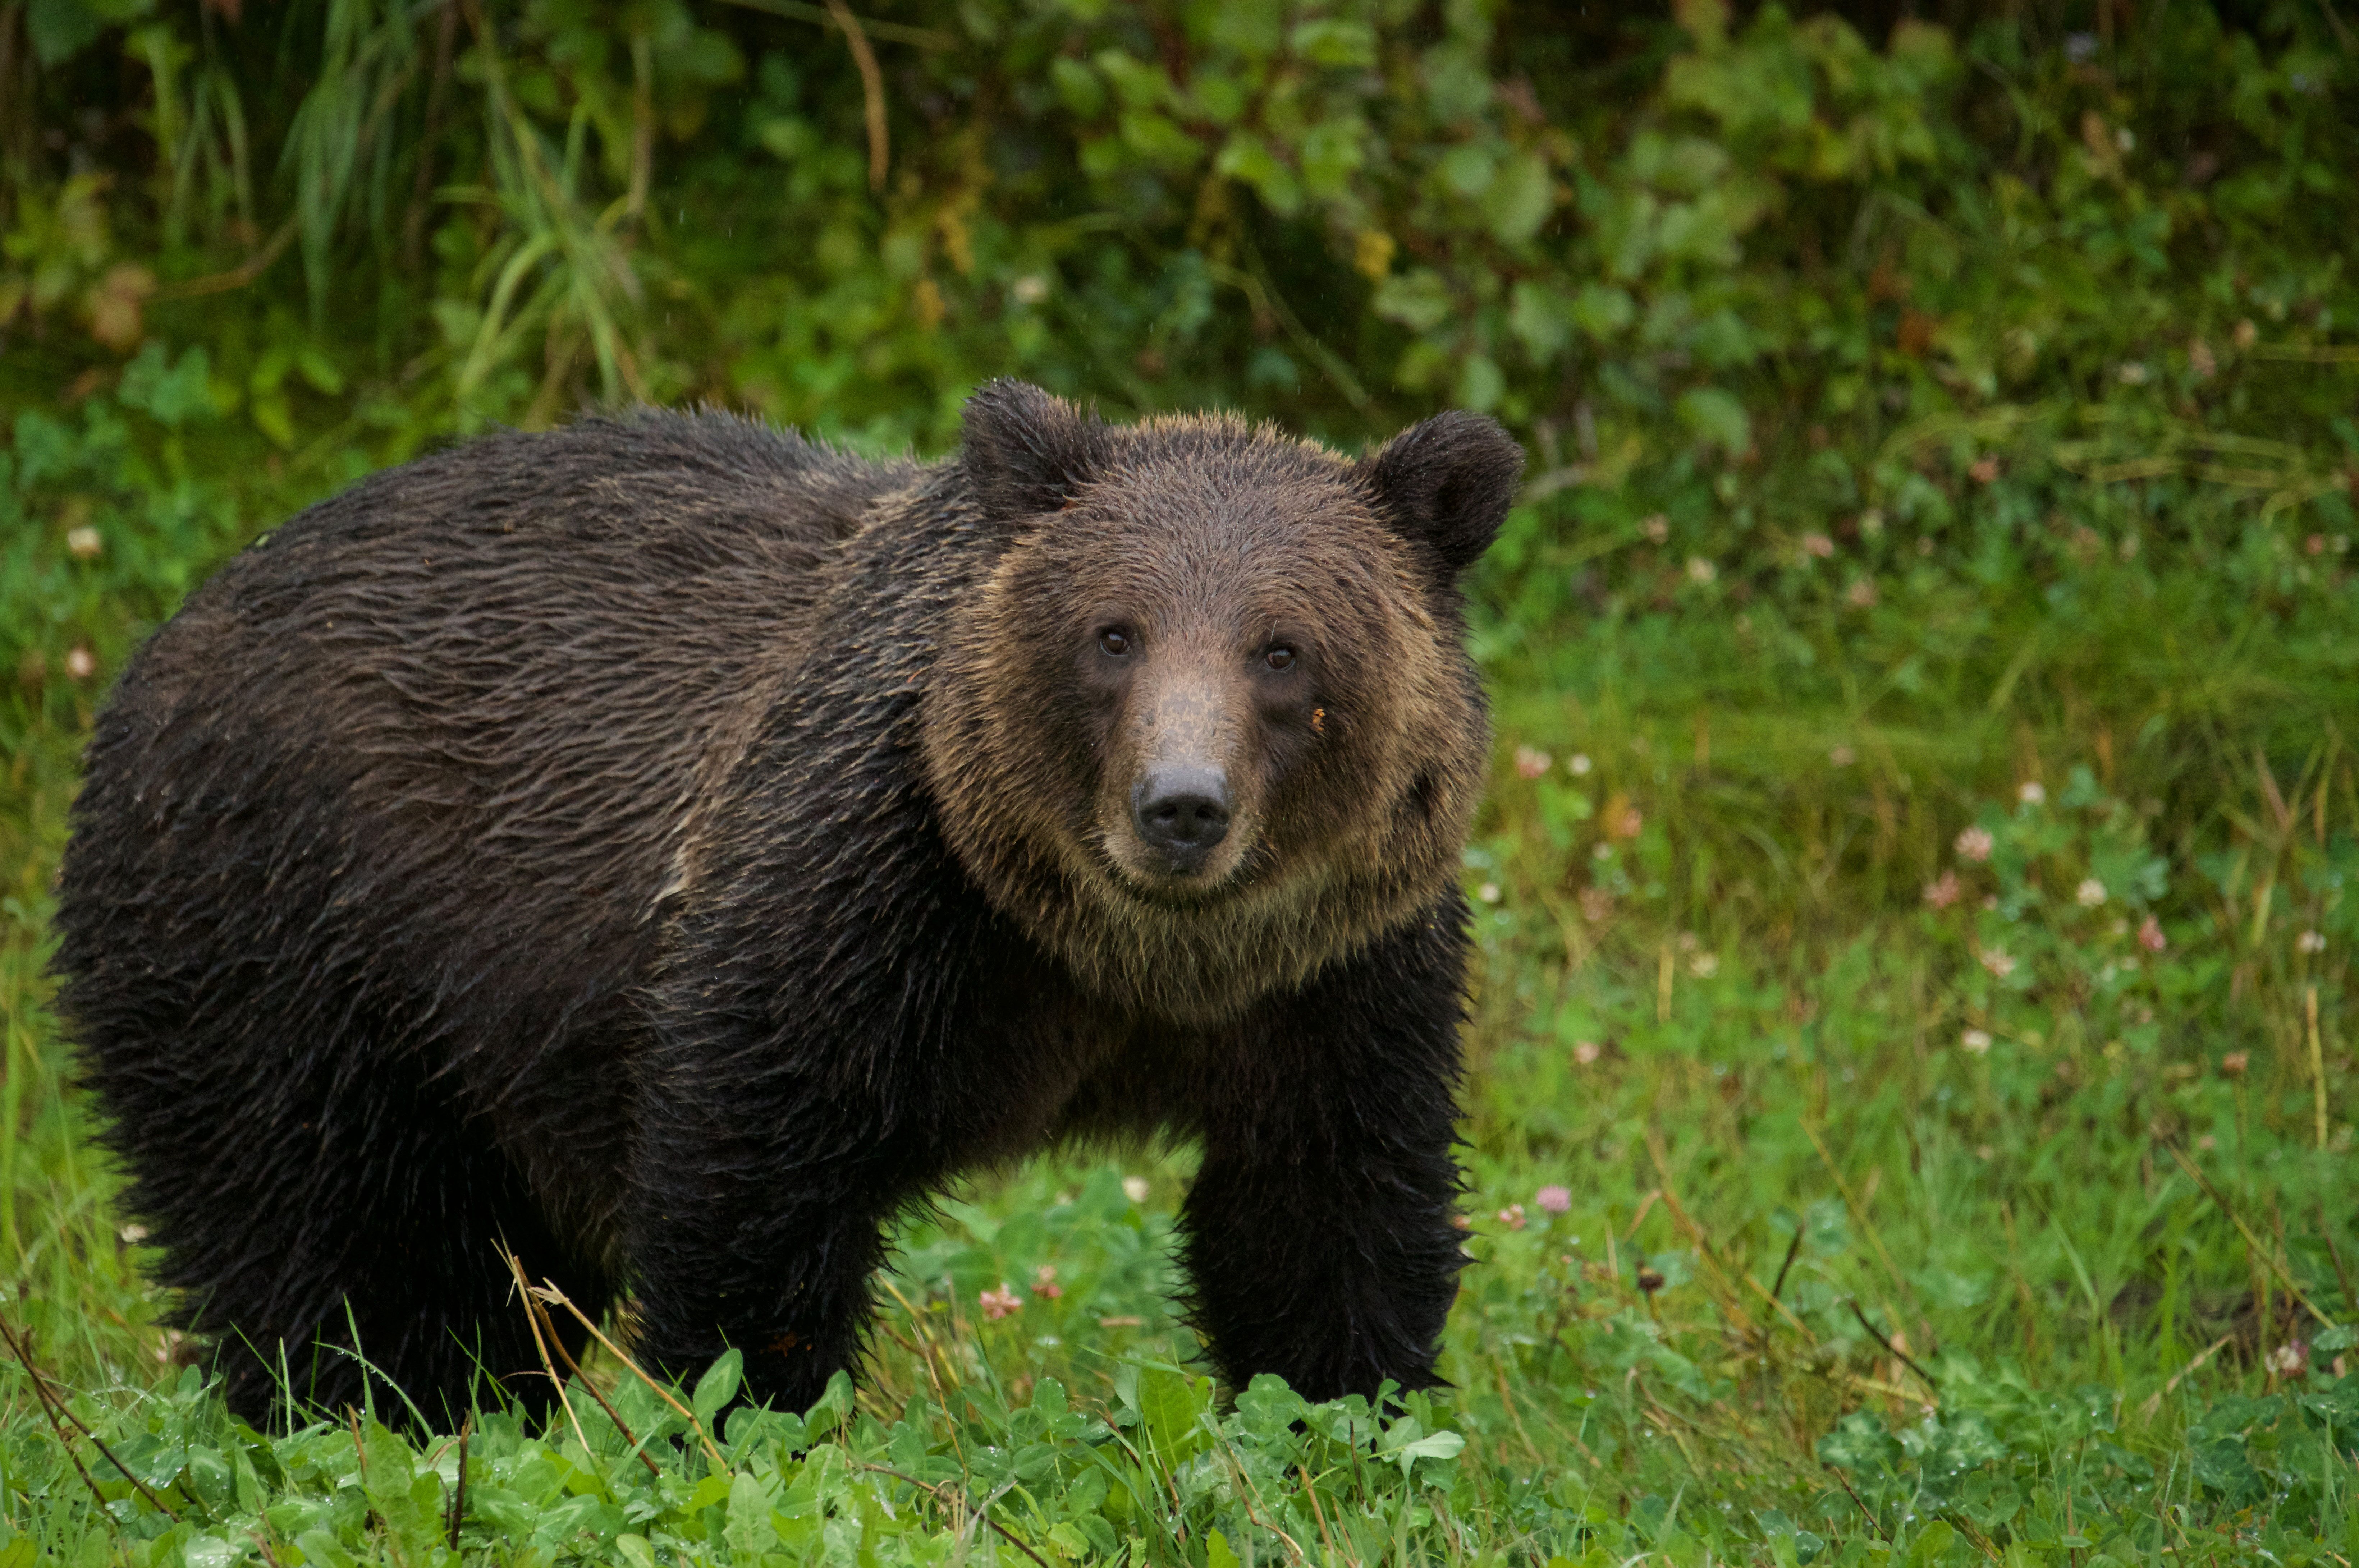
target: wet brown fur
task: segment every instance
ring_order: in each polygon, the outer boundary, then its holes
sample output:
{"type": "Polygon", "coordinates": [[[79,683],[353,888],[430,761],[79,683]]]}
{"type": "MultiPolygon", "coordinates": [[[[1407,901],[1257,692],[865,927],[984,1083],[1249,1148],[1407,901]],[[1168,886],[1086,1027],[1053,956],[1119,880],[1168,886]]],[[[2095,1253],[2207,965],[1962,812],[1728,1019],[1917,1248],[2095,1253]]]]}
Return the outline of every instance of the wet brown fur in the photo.
{"type": "Polygon", "coordinates": [[[296,519],[221,571],[135,658],[97,724],[60,881],[60,1000],[188,1326],[218,1336],[234,1406],[260,1420],[285,1366],[296,1398],[334,1409],[364,1394],[355,1347],[433,1418],[464,1410],[479,1378],[527,1376],[537,1362],[495,1239],[592,1308],[635,1289],[647,1358],[684,1376],[734,1344],[753,1396],[805,1405],[858,1353],[886,1221],[961,1173],[1072,1135],[1192,1137],[1204,1155],[1181,1217],[1195,1320],[1227,1376],[1278,1371],[1312,1397],[1427,1383],[1459,1267],[1452,1138],[1465,933],[1454,868],[1488,743],[1455,586],[1504,514],[1521,454],[1489,420],[1441,415],[1358,461],[1217,415],[1113,427],[1033,388],[1002,382],[971,402],[960,456],[931,467],[869,463],[727,416],[653,414],[475,443],[375,477],[296,519]],[[1226,768],[1236,810],[1218,854],[1184,873],[1158,865],[1129,825],[1135,778],[1175,746],[1226,768]],[[1136,635],[1136,657],[1105,664],[1101,633],[1116,621],[1136,635]]]}
{"type": "Polygon", "coordinates": [[[1108,433],[1097,465],[1052,521],[1018,536],[953,625],[923,729],[926,762],[949,840],[992,900],[1108,1002],[1169,1021],[1215,1024],[1401,922],[1451,884],[1489,748],[1486,711],[1462,653],[1455,604],[1438,600],[1430,564],[1376,516],[1364,465],[1231,416],[1164,417],[1108,433]],[[1153,718],[1146,672],[1109,701],[1097,698],[1085,671],[1100,623],[1134,626],[1159,684],[1208,686],[1225,700],[1223,746],[1238,792],[1236,822],[1201,887],[1167,888],[1135,870],[1128,801],[1153,718]],[[1278,637],[1297,645],[1310,666],[1281,704],[1256,703],[1250,676],[1259,652],[1278,637]]]}

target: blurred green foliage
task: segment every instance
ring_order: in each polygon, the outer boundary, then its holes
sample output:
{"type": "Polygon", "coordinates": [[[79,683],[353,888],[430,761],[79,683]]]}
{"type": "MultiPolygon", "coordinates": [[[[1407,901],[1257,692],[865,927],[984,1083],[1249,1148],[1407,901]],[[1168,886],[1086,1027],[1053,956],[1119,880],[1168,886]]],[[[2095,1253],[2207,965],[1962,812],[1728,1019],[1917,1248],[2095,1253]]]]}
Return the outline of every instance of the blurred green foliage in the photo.
{"type": "MultiPolygon", "coordinates": [[[[1446,403],[1495,411],[1535,450],[1529,496],[1486,574],[1494,658],[1525,657],[1550,690],[1597,665],[1568,626],[1649,609],[1745,633],[1736,662],[1897,718],[1967,683],[2050,710],[2076,651],[1991,600],[2024,571],[2095,616],[2229,621],[2261,600],[2277,640],[2257,681],[2348,676],[2349,658],[2321,643],[2344,570],[2358,445],[2344,217],[2355,135],[2341,104],[2351,56],[2332,14],[2284,5],[2236,29],[2206,6],[2156,6],[2088,34],[2034,12],[1952,32],[1913,22],[1872,43],[1842,18],[1762,8],[1739,24],[1714,0],[1592,22],[1503,4],[1029,4],[981,0],[867,21],[859,47],[880,62],[873,124],[856,56],[822,5],[355,1],[165,13],[145,0],[44,0],[10,16],[0,399],[11,427],[0,599],[9,663],[53,678],[81,644],[104,667],[212,560],[304,498],[490,420],[541,426],[588,402],[713,399],[875,448],[946,446],[966,388],[1016,373],[1121,413],[1225,403],[1353,445],[1446,403]],[[2236,595],[2180,604],[2158,579],[2194,561],[2236,579],[2236,595]],[[2040,652],[2002,683],[2026,634],[2040,652]]],[[[2220,683],[2189,716],[2280,748],[2295,742],[2245,686],[2220,683]]]]}

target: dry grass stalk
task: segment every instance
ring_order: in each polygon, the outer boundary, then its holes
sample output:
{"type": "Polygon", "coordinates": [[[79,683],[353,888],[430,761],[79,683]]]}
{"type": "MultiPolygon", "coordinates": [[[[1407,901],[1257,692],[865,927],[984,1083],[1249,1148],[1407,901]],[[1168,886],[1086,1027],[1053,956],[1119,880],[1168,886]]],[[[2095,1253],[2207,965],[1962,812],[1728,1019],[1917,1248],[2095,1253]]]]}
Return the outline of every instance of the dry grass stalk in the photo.
{"type": "MultiPolygon", "coordinates": [[[[934,1498],[938,1503],[949,1508],[953,1500],[963,1505],[964,1499],[954,1492],[951,1483],[929,1484],[892,1467],[855,1460],[858,1468],[898,1479],[934,1498]]],[[[1052,1568],[1035,1550],[989,1516],[986,1508],[972,1509],[972,1516],[990,1528],[1043,1568],[1052,1568]]]]}
{"type": "Polygon", "coordinates": [[[870,151],[869,183],[872,192],[883,191],[889,165],[889,135],[881,71],[862,25],[841,0],[825,0],[830,16],[844,37],[862,80],[865,124],[870,151]]]}
{"type": "Polygon", "coordinates": [[[1833,1160],[1817,1127],[1807,1119],[1800,1123],[1804,1132],[1820,1156],[1850,1211],[1882,1263],[1911,1306],[1922,1312],[1915,1292],[1892,1259],[1869,1217],[1863,1198],[1855,1195],[1833,1160]]]}
{"type": "MultiPolygon", "coordinates": [[[[35,1390],[37,1401],[55,1430],[61,1447],[87,1488],[103,1511],[108,1501],[74,1449],[63,1422],[51,1403],[51,1394],[34,1368],[25,1348],[21,1346],[5,1324],[0,1324],[0,1337],[5,1337],[11,1350],[25,1368],[35,1390]]],[[[130,1474],[108,1453],[107,1456],[127,1478],[130,1474]]],[[[74,1425],[88,1433],[77,1419],[74,1425]]],[[[131,1477],[134,1486],[141,1486],[136,1477],[131,1477]]],[[[104,1445],[100,1444],[102,1454],[106,1453],[104,1445]]]]}
{"type": "Polygon", "coordinates": [[[2305,1009],[2310,1064],[2314,1093],[2315,1146],[2321,1152],[2326,1149],[2329,1136],[2329,1115],[2326,1079],[2322,1057],[2322,1044],[2319,1022],[2318,989],[2314,983],[2305,989],[2305,1009]]]}
{"type": "Polygon", "coordinates": [[[554,1282],[546,1281],[540,1287],[527,1286],[527,1292],[542,1302],[564,1307],[599,1344],[684,1419],[697,1435],[709,1458],[717,1468],[727,1470],[727,1462],[696,1414],[611,1340],[554,1282]]]}
{"type": "MultiPolygon", "coordinates": [[[[90,1478],[67,1440],[64,1423],[69,1422],[96,1447],[103,1457],[163,1515],[177,1523],[179,1518],[144,1481],[128,1469],[98,1435],[74,1413],[36,1365],[30,1355],[29,1330],[13,1330],[0,1320],[0,1339],[4,1339],[27,1375],[38,1402],[58,1432],[61,1444],[87,1482],[90,1478]]],[[[91,1489],[97,1495],[94,1481],[91,1489]]]]}
{"type": "Polygon", "coordinates": [[[1360,1568],[1358,1561],[1340,1552],[1325,1519],[1314,1485],[1306,1466],[1298,1464],[1298,1472],[1302,1481],[1305,1495],[1310,1503],[1331,1560],[1341,1558],[1351,1564],[1351,1568],[1360,1568]]]}
{"type": "Polygon", "coordinates": [[[2275,1276],[2288,1292],[2322,1327],[2334,1328],[2333,1320],[2320,1310],[2308,1297],[2276,1254],[2275,1249],[2265,1246],[2228,1201],[2176,1143],[2165,1141],[2164,1147],[2182,1170],[2239,1231],[2255,1263],[2275,1276]]]}
{"type": "Polygon", "coordinates": [[[1645,1135],[1647,1148],[1662,1184],[1657,1190],[1678,1225],[1691,1239],[1702,1262],[1718,1308],[1750,1341],[1766,1343],[1767,1332],[1743,1306],[1731,1271],[1723,1263],[1701,1226],[1687,1213],[1675,1190],[1666,1144],[1658,1129],[1649,1128],[1645,1135]]]}
{"type": "Polygon", "coordinates": [[[1849,1309],[1864,1329],[1897,1361],[1914,1372],[1938,1397],[1939,1391],[1938,1379],[1897,1346],[1895,1342],[1875,1327],[1854,1298],[1847,1302],[1849,1309]]]}
{"type": "Polygon", "coordinates": [[[544,1372],[552,1385],[584,1454],[595,1465],[595,1459],[566,1390],[566,1380],[558,1374],[548,1347],[548,1339],[555,1337],[552,1325],[550,1333],[544,1337],[543,1325],[547,1314],[538,1309],[519,1260],[502,1244],[498,1245],[523,1300],[528,1324],[544,1372]]]}
{"type": "Polygon", "coordinates": [[[2234,1335],[2223,1336],[2191,1359],[2167,1381],[2163,1388],[2149,1397],[2140,1407],[2141,1415],[2149,1422],[2158,1413],[2163,1400],[2174,1392],[2183,1380],[2207,1364],[2222,1349],[2233,1342],[2234,1335]]]}
{"type": "Polygon", "coordinates": [[[652,1476],[660,1476],[660,1469],[603,1393],[582,1370],[555,1328],[545,1303],[528,1286],[524,1293],[528,1312],[535,1314],[569,1373],[596,1401],[652,1476]]]}

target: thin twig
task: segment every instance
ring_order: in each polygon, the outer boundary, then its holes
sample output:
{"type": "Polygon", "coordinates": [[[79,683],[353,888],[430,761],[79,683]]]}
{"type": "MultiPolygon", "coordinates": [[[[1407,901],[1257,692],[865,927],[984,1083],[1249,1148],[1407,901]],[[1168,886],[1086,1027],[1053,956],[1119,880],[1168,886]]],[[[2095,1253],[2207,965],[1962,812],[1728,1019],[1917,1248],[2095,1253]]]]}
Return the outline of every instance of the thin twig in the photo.
{"type": "MultiPolygon", "coordinates": [[[[891,22],[871,17],[855,17],[865,33],[874,39],[908,44],[930,50],[956,49],[961,40],[950,32],[891,22]]],[[[726,0],[730,4],[777,16],[831,26],[835,19],[824,5],[806,4],[799,0],[726,0]]]]}
{"type": "MultiPolygon", "coordinates": [[[[1339,1552],[1319,1501],[1314,1485],[1305,1465],[1298,1463],[1298,1472],[1304,1485],[1306,1497],[1310,1502],[1331,1559],[1344,1555],[1339,1552]]],[[[1345,1556],[1344,1561],[1353,1563],[1353,1568],[1358,1568],[1356,1560],[1345,1556]]]]}
{"type": "Polygon", "coordinates": [[[147,301],[157,302],[201,297],[242,288],[256,281],[287,249],[298,233],[299,222],[291,218],[255,253],[238,266],[221,272],[157,287],[147,295],[147,301]]]}
{"type": "Polygon", "coordinates": [[[1876,1329],[1861,1308],[1855,1298],[1851,1298],[1846,1303],[1864,1329],[1892,1356],[1915,1373],[1938,1395],[1940,1389],[1939,1380],[1906,1353],[1900,1350],[1882,1333],[1876,1329]]]}
{"type": "Polygon", "coordinates": [[[1993,1563],[2001,1563],[2005,1561],[1986,1536],[1969,1519],[1960,1514],[1940,1515],[1993,1563]]]}
{"type": "MultiPolygon", "coordinates": [[[[1514,1400],[1505,1365],[1494,1364],[1496,1381],[1504,1406],[1518,1436],[1536,1465],[1545,1467],[1546,1460],[1528,1433],[1514,1400]]],[[[1352,1446],[1355,1464],[1358,1456],[1357,1445],[1355,1442],[1352,1446]]]]}
{"type": "Polygon", "coordinates": [[[1647,1128],[1645,1136],[1650,1155],[1663,1184],[1658,1190],[1677,1224],[1687,1232],[1695,1244],[1708,1278],[1719,1287],[1713,1293],[1720,1298],[1720,1310],[1753,1339],[1766,1342],[1766,1331],[1752,1319],[1733,1282],[1732,1271],[1723,1264],[1702,1227],[1687,1213],[1676,1191],[1667,1145],[1658,1128],[1647,1128]]]}
{"type": "Polygon", "coordinates": [[[599,1389],[582,1371],[558,1333],[543,1301],[528,1290],[527,1299],[547,1327],[550,1342],[571,1375],[596,1400],[624,1438],[632,1447],[652,1476],[661,1477],[660,1469],[641,1445],[630,1428],[599,1389]]]}
{"type": "Polygon", "coordinates": [[[1299,1564],[1308,1563],[1308,1555],[1288,1532],[1269,1523],[1255,1511],[1255,1505],[1259,1502],[1266,1510],[1266,1503],[1228,1444],[1223,1443],[1217,1451],[1230,1469],[1234,1481],[1242,1484],[1238,1496],[1250,1522],[1268,1531],[1285,1543],[1294,1562],[1299,1564]]]}
{"type": "Polygon", "coordinates": [[[829,14],[844,37],[862,80],[866,126],[870,155],[869,182],[872,192],[882,192],[889,166],[888,127],[881,71],[860,20],[852,13],[842,0],[825,0],[829,14]]]}
{"type": "Polygon", "coordinates": [[[618,1346],[552,1282],[545,1281],[543,1286],[532,1288],[539,1298],[567,1309],[608,1352],[687,1421],[690,1429],[697,1434],[710,1458],[718,1468],[728,1469],[727,1462],[693,1412],[618,1346]]]}
{"type": "Polygon", "coordinates": [[[1296,343],[1311,359],[1356,411],[1375,423],[1380,418],[1373,400],[1348,363],[1304,324],[1275,286],[1275,282],[1249,234],[1240,233],[1248,275],[1257,286],[1260,301],[1296,343]]]}
{"type": "Polygon", "coordinates": [[[1879,1233],[1868,1216],[1863,1200],[1854,1195],[1817,1130],[1808,1119],[1800,1125],[1822,1161],[1850,1211],[1901,1292],[1912,1305],[1918,1304],[1916,1293],[1886,1249],[1879,1233]]]}
{"type": "MultiPolygon", "coordinates": [[[[920,1360],[934,1391],[937,1403],[947,1412],[950,1409],[950,1402],[937,1364],[940,1351],[931,1333],[919,1313],[887,1276],[880,1276],[880,1283],[910,1317],[913,1331],[921,1348],[920,1360]]],[[[950,1440],[965,1484],[971,1487],[973,1479],[954,1422],[950,1429],[950,1440]]]]}
{"type": "MultiPolygon", "coordinates": [[[[527,1314],[527,1321],[544,1372],[551,1383],[585,1455],[595,1460],[566,1390],[566,1381],[559,1376],[549,1352],[542,1330],[542,1322],[546,1315],[534,1300],[519,1259],[502,1243],[495,1243],[508,1265],[527,1314]]],[[[555,1337],[552,1323],[549,1337],[555,1337]]]]}
{"type": "Polygon", "coordinates": [[[2347,1303],[2355,1313],[2359,1313],[2359,1289],[2354,1289],[2352,1276],[2346,1269],[2333,1238],[2321,1195],[2318,1199],[2320,1230],[2347,1303]]]}
{"type": "MultiPolygon", "coordinates": [[[[38,1374],[31,1374],[35,1386],[37,1401],[57,1433],[61,1448],[103,1512],[107,1508],[108,1500],[75,1451],[64,1424],[50,1406],[46,1391],[40,1388],[38,1374]]],[[[7,1339],[11,1350],[16,1352],[20,1361],[25,1357],[12,1336],[7,1339]]],[[[5,1335],[5,1325],[0,1325],[0,1335],[5,1335]]],[[[27,1364],[28,1375],[32,1371],[27,1364]]]]}
{"type": "MultiPolygon", "coordinates": [[[[854,1461],[860,1469],[886,1475],[901,1480],[934,1497],[938,1502],[947,1503],[951,1496],[957,1496],[963,1505],[966,1501],[949,1482],[929,1484],[891,1467],[861,1461],[854,1461]]],[[[1043,1568],[1051,1567],[1036,1551],[989,1516],[986,1509],[977,1509],[973,1515],[1043,1568]]]]}
{"type": "Polygon", "coordinates": [[[1741,1276],[1745,1283],[1763,1297],[1766,1302],[1812,1345],[1817,1343],[1816,1336],[1793,1311],[1759,1283],[1750,1273],[1746,1272],[1741,1276]]]}
{"type": "MultiPolygon", "coordinates": [[[[22,1343],[5,1322],[0,1322],[0,1334],[27,1374],[38,1400],[59,1432],[61,1443],[72,1457],[72,1449],[64,1431],[64,1424],[70,1422],[95,1445],[105,1460],[161,1513],[177,1523],[179,1518],[147,1485],[127,1468],[98,1435],[67,1407],[61,1396],[50,1388],[30,1357],[28,1337],[22,1343]]],[[[82,1467],[78,1456],[73,1459],[78,1470],[82,1467]]]]}
{"type": "Polygon", "coordinates": [[[630,43],[634,74],[631,159],[625,211],[625,220],[635,223],[643,219],[651,178],[654,112],[652,99],[652,43],[647,30],[634,30],[630,43]]]}
{"type": "Polygon", "coordinates": [[[2333,1328],[2335,1323],[2313,1303],[2268,1246],[2265,1247],[2241,1217],[2196,1164],[2174,1142],[2165,1141],[2163,1146],[2180,1166],[2241,1233],[2249,1249],[2274,1273],[2296,1301],[2323,1326],[2333,1328]]]}
{"type": "Polygon", "coordinates": [[[472,1431],[473,1411],[464,1418],[458,1440],[457,1477],[448,1520],[448,1538],[450,1549],[454,1554],[460,1551],[460,1534],[465,1509],[468,1448],[472,1431]]]}
{"type": "Polygon", "coordinates": [[[2305,1006],[2310,1062],[2313,1081],[2315,1132],[2315,1147],[2321,1153],[2325,1151],[2329,1133],[2329,1105],[2318,1010],[2318,988],[2313,984],[2305,989],[2305,1006]]]}
{"type": "Polygon", "coordinates": [[[2150,1421],[2158,1411],[2162,1400],[2175,1390],[2184,1379],[2204,1366],[2222,1349],[2232,1342],[2234,1335],[2222,1336],[2192,1358],[2158,1390],[2141,1405],[2141,1414],[2150,1421]]]}
{"type": "Polygon", "coordinates": [[[1833,1473],[1842,1487],[1860,1509],[1877,1536],[1888,1543],[1890,1539],[1873,1512],[1860,1497],[1840,1467],[1830,1465],[1828,1468],[1833,1473]]]}
{"type": "Polygon", "coordinates": [[[1781,1296],[1783,1285],[1797,1257],[1803,1238],[1803,1231],[1801,1224],[1798,1222],[1796,1230],[1769,1293],[1773,1302],[1781,1296]]]}

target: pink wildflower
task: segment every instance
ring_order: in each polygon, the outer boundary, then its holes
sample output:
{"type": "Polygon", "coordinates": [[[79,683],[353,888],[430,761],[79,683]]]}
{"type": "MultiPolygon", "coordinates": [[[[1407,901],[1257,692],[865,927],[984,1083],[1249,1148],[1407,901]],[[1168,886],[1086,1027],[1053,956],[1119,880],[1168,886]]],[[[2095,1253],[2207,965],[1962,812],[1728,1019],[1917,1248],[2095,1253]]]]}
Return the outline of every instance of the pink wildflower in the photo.
{"type": "Polygon", "coordinates": [[[1575,1043],[1572,1053],[1575,1063],[1583,1066],[1593,1065],[1602,1055],[1602,1048],[1595,1041],[1582,1040],[1575,1043]]]}
{"type": "Polygon", "coordinates": [[[1560,1215],[1570,1211],[1571,1197],[1569,1189],[1562,1185],[1551,1184],[1541,1187],[1535,1195],[1534,1203],[1542,1212],[1552,1215],[1560,1215]]]}
{"type": "Polygon", "coordinates": [[[1512,1204],[1498,1212],[1497,1218],[1510,1229],[1520,1230],[1526,1227],[1526,1211],[1521,1204],[1512,1204]]]}
{"type": "Polygon", "coordinates": [[[1954,848],[1961,858],[1970,862],[1980,863],[1988,861],[1995,849],[1995,839],[1988,830],[1977,826],[1962,830],[1954,841],[1954,848]]]}
{"type": "Polygon", "coordinates": [[[2136,936],[2139,945],[2149,952],[2159,953],[2168,948],[2168,940],[2155,915],[2148,914],[2142,921],[2136,936]]]}
{"type": "Polygon", "coordinates": [[[1552,760],[1549,754],[1528,746],[1519,746],[1516,752],[1515,763],[1517,773],[1527,779],[1538,779],[1546,774],[1551,764],[1552,760]]]}
{"type": "Polygon", "coordinates": [[[2005,979],[2017,967],[2017,959],[2001,948],[1993,947],[1984,949],[1979,956],[1980,962],[1995,978],[2005,979]]]}
{"type": "Polygon", "coordinates": [[[1954,871],[1946,871],[1936,881],[1925,884],[1922,892],[1923,901],[1934,910],[1943,910],[1957,903],[1962,895],[1962,888],[1954,871]]]}
{"type": "Polygon", "coordinates": [[[1801,543],[1805,553],[1810,557],[1822,559],[1831,557],[1834,552],[1833,541],[1827,535],[1817,532],[1804,535],[1801,543]]]}
{"type": "Polygon", "coordinates": [[[2267,1369],[2281,1379],[2293,1379],[2307,1372],[2310,1360],[2310,1347],[2307,1343],[2296,1340],[2278,1346],[2267,1357],[2267,1369]]]}
{"type": "Polygon", "coordinates": [[[987,1289],[979,1293],[978,1301],[987,1320],[995,1322],[1019,1311],[1024,1304],[1023,1299],[1016,1295],[1010,1286],[1004,1282],[997,1290],[987,1289]]]}
{"type": "Polygon", "coordinates": [[[1037,1295],[1052,1300],[1060,1298],[1062,1292],[1061,1286],[1057,1283],[1057,1271],[1054,1266],[1043,1264],[1037,1269],[1033,1289],[1037,1295]]]}

